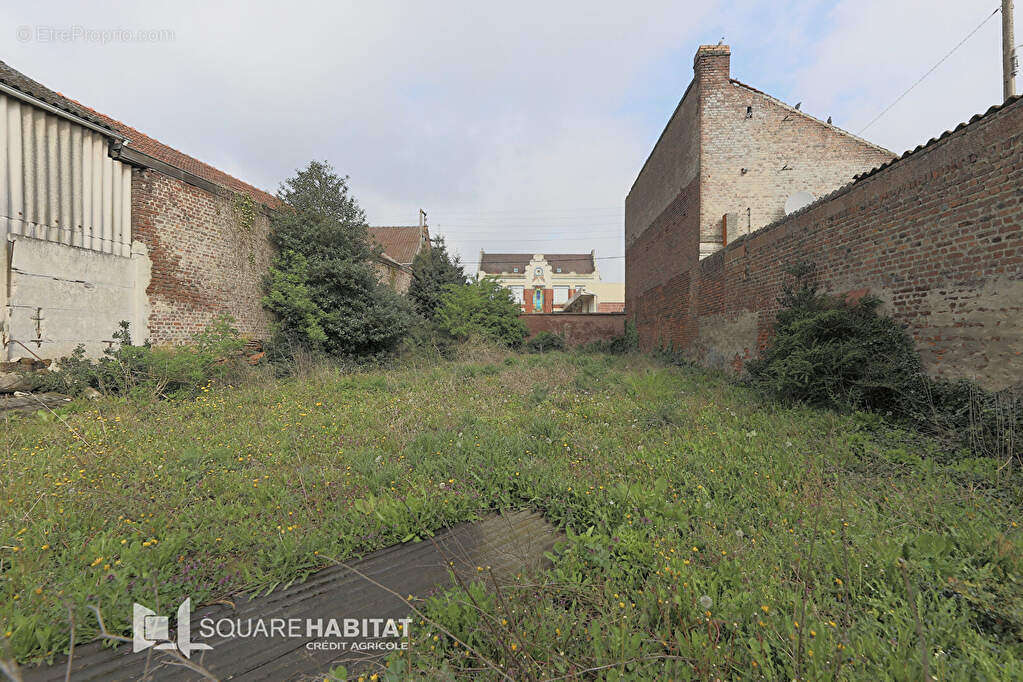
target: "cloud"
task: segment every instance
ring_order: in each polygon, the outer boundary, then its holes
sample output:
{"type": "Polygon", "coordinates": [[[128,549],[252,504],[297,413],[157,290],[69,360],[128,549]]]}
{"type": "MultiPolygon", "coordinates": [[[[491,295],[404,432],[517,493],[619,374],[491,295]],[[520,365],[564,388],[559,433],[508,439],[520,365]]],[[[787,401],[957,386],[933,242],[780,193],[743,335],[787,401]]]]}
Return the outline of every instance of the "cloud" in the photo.
{"type": "MultiPolygon", "coordinates": [[[[481,248],[597,252],[599,257],[621,256],[623,198],[692,76],[692,57],[698,44],[725,38],[733,47],[733,74],[749,83],[855,131],[911,84],[991,9],[972,3],[901,0],[824,0],[618,3],[525,0],[511,4],[440,1],[425,3],[375,2],[301,3],[127,3],[88,7],[69,2],[8,4],[0,9],[0,44],[6,61],[29,75],[204,161],[269,190],[311,159],[325,159],[348,175],[373,224],[415,223],[419,207],[470,262],[481,248]],[[168,29],[174,39],[145,43],[21,42],[14,37],[17,26],[168,29]]],[[[896,150],[912,147],[1001,99],[996,19],[865,135],[896,150]]],[[[600,261],[607,278],[622,279],[621,260],[600,261]]]]}
{"type": "MultiPolygon", "coordinates": [[[[796,76],[796,86],[817,113],[837,111],[836,123],[858,133],[932,67],[992,12],[996,3],[933,2],[926,0],[841,0],[827,16],[827,30],[809,47],[809,57],[796,76]]],[[[996,15],[936,70],[888,112],[862,133],[865,137],[899,153],[923,143],[1001,101],[1000,20],[996,15]]]]}

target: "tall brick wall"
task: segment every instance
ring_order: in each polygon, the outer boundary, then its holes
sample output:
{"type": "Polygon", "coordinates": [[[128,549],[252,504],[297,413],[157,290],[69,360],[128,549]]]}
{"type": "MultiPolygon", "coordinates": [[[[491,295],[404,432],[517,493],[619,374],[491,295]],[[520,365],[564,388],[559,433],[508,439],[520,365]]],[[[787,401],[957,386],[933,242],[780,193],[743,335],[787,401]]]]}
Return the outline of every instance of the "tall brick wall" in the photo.
{"type": "Polygon", "coordinates": [[[874,168],[894,158],[892,153],[805,114],[763,93],[729,78],[730,55],[727,46],[701,48],[696,60],[695,72],[699,85],[700,114],[701,234],[704,254],[712,253],[722,246],[722,216],[735,212],[740,233],[744,234],[783,218],[786,198],[802,190],[818,198],[849,182],[856,175],[874,168]]]}
{"type": "Polygon", "coordinates": [[[152,170],[133,169],[132,178],[132,207],[133,237],[147,245],[152,265],[151,279],[147,291],[150,302],[149,335],[155,344],[181,342],[202,329],[217,315],[227,313],[234,317],[241,333],[256,338],[264,338],[269,331],[268,318],[261,304],[261,281],[268,268],[272,253],[267,237],[270,223],[260,204],[256,204],[252,220],[247,220],[235,194],[225,189],[222,194],[215,194],[152,170]]]}
{"type": "Polygon", "coordinates": [[[543,330],[560,335],[565,339],[567,345],[574,346],[599,341],[606,341],[624,335],[625,327],[625,313],[523,313],[519,317],[527,326],[529,339],[543,330]]]}
{"type": "Polygon", "coordinates": [[[907,326],[931,375],[972,378],[995,390],[1023,382],[1023,100],[1018,99],[839,190],[803,210],[740,239],[701,261],[695,260],[700,232],[690,213],[682,216],[673,205],[664,210],[627,254],[627,282],[647,284],[647,288],[631,291],[627,311],[635,318],[644,347],[672,344],[704,364],[738,370],[766,344],[774,321],[786,265],[807,259],[815,262],[823,288],[837,293],[868,291],[884,300],[884,311],[907,326]],[[663,273],[669,249],[689,267],[663,273]]]}

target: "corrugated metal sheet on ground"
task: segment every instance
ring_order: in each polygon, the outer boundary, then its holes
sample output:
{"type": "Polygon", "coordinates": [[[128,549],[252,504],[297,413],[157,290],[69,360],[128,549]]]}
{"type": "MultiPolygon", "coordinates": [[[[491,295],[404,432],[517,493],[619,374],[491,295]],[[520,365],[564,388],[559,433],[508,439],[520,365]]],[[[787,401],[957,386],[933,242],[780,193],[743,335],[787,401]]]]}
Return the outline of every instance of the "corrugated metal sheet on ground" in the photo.
{"type": "MultiPolygon", "coordinates": [[[[421,597],[452,585],[449,570],[453,569],[466,580],[476,580],[490,572],[478,572],[477,566],[489,566],[498,580],[509,575],[536,571],[546,564],[545,554],[563,536],[539,514],[525,510],[493,515],[474,523],[459,524],[429,540],[390,547],[350,563],[354,569],[399,594],[421,597]]],[[[197,624],[205,617],[241,619],[276,618],[402,618],[410,613],[406,602],[342,565],[321,570],[302,583],[257,599],[240,598],[233,608],[221,604],[203,608],[192,614],[192,642],[199,641],[197,624]]],[[[307,638],[216,638],[204,642],[214,647],[193,658],[221,680],[283,680],[306,679],[342,663],[350,670],[371,668],[387,654],[307,650],[307,638]]],[[[128,645],[106,650],[94,642],[75,650],[71,680],[143,680],[148,668],[152,680],[197,680],[197,673],[166,663],[166,654],[151,651],[134,654],[128,645]]],[[[25,682],[56,682],[65,678],[66,660],[51,666],[24,670],[25,682]]]]}

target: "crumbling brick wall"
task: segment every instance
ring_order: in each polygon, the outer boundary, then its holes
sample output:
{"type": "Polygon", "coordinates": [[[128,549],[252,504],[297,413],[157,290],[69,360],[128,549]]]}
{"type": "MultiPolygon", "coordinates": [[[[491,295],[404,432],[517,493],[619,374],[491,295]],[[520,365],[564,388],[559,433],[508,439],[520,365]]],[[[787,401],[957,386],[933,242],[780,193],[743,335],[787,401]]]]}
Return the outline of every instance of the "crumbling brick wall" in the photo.
{"type": "Polygon", "coordinates": [[[264,339],[269,331],[269,319],[262,306],[262,281],[272,257],[272,247],[268,241],[269,219],[263,206],[229,190],[213,193],[153,170],[134,168],[132,176],[132,208],[133,238],[147,245],[152,265],[151,279],[147,291],[150,302],[149,329],[154,343],[174,343],[186,340],[220,314],[231,314],[243,335],[264,339]]]}
{"type": "Polygon", "coordinates": [[[739,371],[769,340],[787,264],[810,260],[816,265],[820,284],[832,293],[868,292],[883,299],[883,311],[906,325],[931,375],[971,378],[994,390],[1023,382],[1023,100],[1017,99],[841,189],[803,210],[743,237],[703,260],[697,260],[700,229],[691,212],[681,215],[673,201],[627,249],[628,314],[635,319],[643,346],[671,345],[703,363],[739,371]],[[671,260],[681,265],[665,273],[671,260]]]}

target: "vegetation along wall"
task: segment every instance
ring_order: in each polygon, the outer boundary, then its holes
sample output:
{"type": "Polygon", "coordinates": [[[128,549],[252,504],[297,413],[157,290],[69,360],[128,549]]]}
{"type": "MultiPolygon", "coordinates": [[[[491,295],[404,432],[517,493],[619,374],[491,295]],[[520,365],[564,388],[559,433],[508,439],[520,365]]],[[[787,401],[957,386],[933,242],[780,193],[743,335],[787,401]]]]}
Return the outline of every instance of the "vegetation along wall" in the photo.
{"type": "Polygon", "coordinates": [[[1017,98],[871,172],[804,209],[737,240],[702,261],[698,259],[700,236],[698,198],[684,188],[631,244],[627,238],[627,281],[632,285],[627,310],[636,322],[642,347],[673,346],[703,364],[740,370],[768,342],[788,264],[813,261],[822,288],[835,293],[873,294],[884,301],[883,311],[906,325],[931,375],[970,378],[993,390],[1023,383],[1023,101],[1017,98]]]}
{"type": "Polygon", "coordinates": [[[135,168],[132,177],[132,217],[134,238],[146,245],[152,264],[151,278],[146,292],[149,298],[149,335],[154,343],[172,343],[184,341],[203,329],[218,315],[228,314],[235,318],[240,333],[255,338],[265,338],[269,331],[269,320],[261,302],[263,294],[261,284],[272,256],[272,248],[267,239],[269,220],[266,207],[245,194],[218,187],[216,193],[150,169],[135,168]]]}

